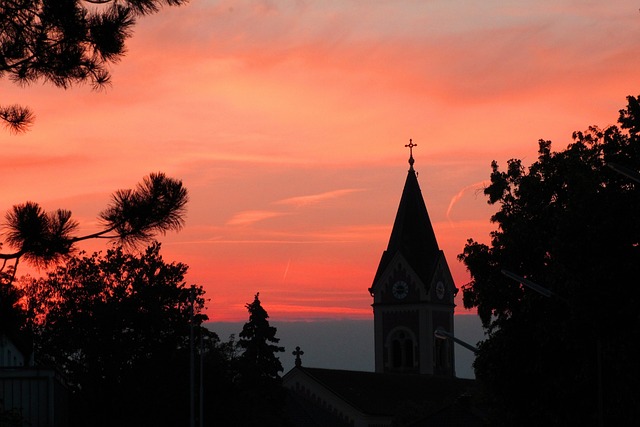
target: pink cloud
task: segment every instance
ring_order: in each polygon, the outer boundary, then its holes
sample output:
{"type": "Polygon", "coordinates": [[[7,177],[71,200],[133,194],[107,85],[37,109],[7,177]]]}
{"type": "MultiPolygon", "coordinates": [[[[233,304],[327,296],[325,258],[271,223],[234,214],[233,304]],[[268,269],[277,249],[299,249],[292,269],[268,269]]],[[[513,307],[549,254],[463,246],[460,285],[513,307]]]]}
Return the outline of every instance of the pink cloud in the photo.
{"type": "Polygon", "coordinates": [[[286,213],[272,211],[256,210],[249,211],[245,211],[235,214],[232,218],[227,221],[227,225],[235,226],[239,225],[243,226],[253,224],[257,222],[276,217],[286,215],[286,213]]]}
{"type": "Polygon", "coordinates": [[[472,190],[477,192],[483,189],[488,185],[488,181],[481,181],[467,186],[462,189],[451,198],[449,205],[446,212],[446,216],[451,222],[451,214],[454,207],[457,203],[467,192],[472,190]]]}
{"type": "Polygon", "coordinates": [[[355,192],[364,191],[361,189],[339,189],[317,194],[293,197],[274,202],[275,204],[288,205],[296,207],[301,207],[320,203],[329,200],[345,196],[355,192]]]}
{"type": "Polygon", "coordinates": [[[366,291],[387,242],[408,166],[405,145],[410,137],[420,145],[414,152],[421,185],[440,241],[459,285],[468,280],[464,267],[454,260],[468,237],[486,239],[491,228],[486,198],[473,196],[472,185],[488,179],[491,160],[523,159],[525,163],[536,159],[537,138],[552,139],[558,149],[567,143],[571,132],[593,124],[613,124],[626,96],[637,91],[638,47],[637,5],[630,0],[576,5],[575,1],[503,2],[433,2],[410,0],[390,2],[322,1],[196,1],[140,20],[126,57],[113,68],[114,86],[104,93],[95,93],[83,86],[64,91],[37,84],[23,89],[2,80],[3,102],[22,102],[33,107],[38,117],[32,132],[18,137],[3,135],[4,169],[16,185],[6,185],[0,201],[6,206],[30,199],[77,212],[88,227],[115,189],[132,187],[143,175],[159,170],[184,179],[191,196],[186,228],[179,234],[162,236],[168,257],[190,264],[189,279],[208,288],[214,316],[245,317],[244,304],[252,297],[253,287],[263,283],[278,296],[273,302],[295,318],[304,307],[315,313],[314,300],[328,298],[323,311],[343,306],[322,291],[362,293],[362,297],[343,299],[348,317],[371,307],[366,291]],[[283,297],[293,286],[305,292],[292,300],[283,297]],[[289,259],[291,263],[283,285],[283,275],[289,259]]]}

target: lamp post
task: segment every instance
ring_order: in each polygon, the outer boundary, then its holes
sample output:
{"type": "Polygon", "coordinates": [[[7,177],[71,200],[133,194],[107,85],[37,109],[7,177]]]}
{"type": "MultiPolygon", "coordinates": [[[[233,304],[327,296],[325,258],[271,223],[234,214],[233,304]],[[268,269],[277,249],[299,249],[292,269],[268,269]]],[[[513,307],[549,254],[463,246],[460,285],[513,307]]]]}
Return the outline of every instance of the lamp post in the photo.
{"type": "Polygon", "coordinates": [[[502,269],[501,273],[506,276],[517,282],[518,282],[527,287],[548,298],[555,298],[565,302],[567,302],[566,298],[561,297],[552,291],[546,288],[535,283],[530,280],[504,269],[502,269]]]}
{"type": "Polygon", "coordinates": [[[606,164],[606,166],[615,171],[629,178],[638,183],[640,183],[640,175],[638,172],[623,166],[615,163],[610,162],[606,164]]]}
{"type": "Polygon", "coordinates": [[[194,350],[194,310],[196,295],[196,290],[195,285],[192,285],[190,289],[189,299],[190,305],[190,326],[189,330],[190,334],[189,336],[190,350],[190,427],[195,427],[195,363],[194,350]]]}
{"type": "Polygon", "coordinates": [[[434,331],[434,335],[437,339],[446,340],[450,340],[477,354],[478,348],[461,340],[457,338],[452,334],[440,328],[439,328],[434,331]]]}

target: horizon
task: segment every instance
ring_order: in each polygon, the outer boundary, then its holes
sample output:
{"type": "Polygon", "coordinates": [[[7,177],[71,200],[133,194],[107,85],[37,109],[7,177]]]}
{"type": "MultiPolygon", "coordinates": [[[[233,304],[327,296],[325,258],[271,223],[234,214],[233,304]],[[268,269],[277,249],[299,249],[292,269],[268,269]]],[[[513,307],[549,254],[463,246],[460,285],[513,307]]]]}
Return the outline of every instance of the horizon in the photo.
{"type": "MultiPolygon", "coordinates": [[[[29,105],[38,117],[33,127],[23,135],[2,134],[4,153],[2,164],[13,180],[0,197],[4,210],[31,199],[47,209],[69,209],[80,223],[80,234],[97,230],[97,216],[117,189],[134,187],[147,173],[159,171],[182,180],[190,193],[186,226],[181,232],[158,236],[165,261],[188,264],[187,283],[205,287],[209,321],[244,321],[247,304],[258,291],[272,319],[294,321],[329,319],[366,320],[371,314],[369,288],[388,241],[408,168],[410,138],[417,146],[413,151],[418,178],[433,227],[459,289],[471,280],[457,258],[468,238],[487,243],[494,228],[489,219],[497,209],[488,205],[481,191],[489,179],[493,160],[503,167],[510,158],[520,158],[526,166],[537,158],[538,139],[553,140],[553,150],[564,150],[574,131],[614,124],[627,96],[637,94],[639,19],[637,4],[630,0],[576,6],[574,1],[486,2],[477,5],[460,2],[408,0],[367,4],[354,1],[193,1],[185,6],[168,8],[139,20],[124,59],[112,67],[113,87],[97,93],[84,86],[63,90],[36,83],[24,88],[2,79],[3,102],[29,105]]],[[[79,245],[88,252],[107,250],[103,241],[79,245]]],[[[474,314],[464,309],[458,292],[456,314],[474,314]]],[[[39,273],[22,265],[17,273],[39,273]]]]}
{"type": "MultiPolygon", "coordinates": [[[[305,321],[294,320],[284,321],[276,320],[270,317],[270,325],[277,328],[276,336],[279,340],[278,345],[285,348],[284,352],[276,354],[283,366],[283,375],[294,367],[295,358],[291,353],[298,345],[304,353],[301,358],[303,366],[318,368],[374,372],[374,349],[373,316],[369,319],[317,319],[305,321]],[[329,346],[332,351],[326,351],[329,346]]],[[[479,317],[471,314],[457,314],[454,321],[455,337],[475,346],[484,336],[479,317]]],[[[472,365],[475,358],[474,354],[466,349],[456,345],[454,349],[456,376],[460,378],[476,378],[472,365]]],[[[222,343],[228,341],[230,333],[237,337],[247,319],[243,321],[229,322],[205,322],[205,327],[218,334],[222,343]]],[[[270,308],[265,306],[267,313],[270,308]]]]}

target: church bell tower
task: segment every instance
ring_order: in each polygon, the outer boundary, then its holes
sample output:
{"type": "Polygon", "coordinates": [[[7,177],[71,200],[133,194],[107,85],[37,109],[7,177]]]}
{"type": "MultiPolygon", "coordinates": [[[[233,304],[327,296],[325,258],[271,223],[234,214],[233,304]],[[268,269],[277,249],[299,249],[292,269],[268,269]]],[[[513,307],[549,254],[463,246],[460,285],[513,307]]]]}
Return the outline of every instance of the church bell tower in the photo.
{"type": "Polygon", "coordinates": [[[373,299],[375,346],[375,372],[387,372],[425,374],[449,377],[455,377],[454,350],[451,342],[438,339],[433,335],[435,330],[442,329],[453,334],[454,298],[458,290],[455,285],[443,252],[439,248],[414,169],[412,150],[417,145],[410,140],[409,170],[387,248],[383,253],[371,287],[369,291],[373,299]]]}

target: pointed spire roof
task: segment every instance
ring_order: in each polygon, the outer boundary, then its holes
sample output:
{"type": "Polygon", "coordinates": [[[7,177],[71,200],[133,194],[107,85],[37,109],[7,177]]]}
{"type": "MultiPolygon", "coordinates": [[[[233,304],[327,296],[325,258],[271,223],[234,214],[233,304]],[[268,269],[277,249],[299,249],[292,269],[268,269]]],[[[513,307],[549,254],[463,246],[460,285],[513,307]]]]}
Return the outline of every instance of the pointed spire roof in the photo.
{"type": "MultiPolygon", "coordinates": [[[[416,173],[413,167],[414,160],[411,152],[409,160],[410,166],[393,227],[387,248],[383,255],[374,280],[374,284],[384,272],[393,258],[398,252],[406,259],[425,285],[429,284],[433,275],[440,253],[437,241],[417,179],[416,173]]],[[[411,148],[416,145],[411,143],[407,146],[411,148]]]]}

